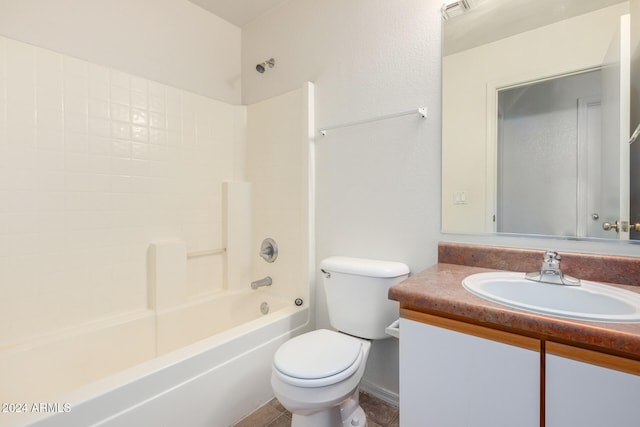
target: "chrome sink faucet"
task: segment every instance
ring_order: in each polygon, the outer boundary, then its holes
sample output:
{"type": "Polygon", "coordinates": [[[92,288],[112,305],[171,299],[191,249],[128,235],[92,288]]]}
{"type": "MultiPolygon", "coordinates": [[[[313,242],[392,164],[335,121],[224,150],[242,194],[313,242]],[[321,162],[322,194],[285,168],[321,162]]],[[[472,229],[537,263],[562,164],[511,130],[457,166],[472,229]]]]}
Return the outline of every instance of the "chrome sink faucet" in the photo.
{"type": "Polygon", "coordinates": [[[568,275],[563,274],[560,268],[560,263],[561,257],[557,252],[548,250],[544,253],[542,266],[540,272],[532,272],[524,274],[526,279],[539,282],[563,285],[576,286],[580,286],[580,280],[568,275]]]}

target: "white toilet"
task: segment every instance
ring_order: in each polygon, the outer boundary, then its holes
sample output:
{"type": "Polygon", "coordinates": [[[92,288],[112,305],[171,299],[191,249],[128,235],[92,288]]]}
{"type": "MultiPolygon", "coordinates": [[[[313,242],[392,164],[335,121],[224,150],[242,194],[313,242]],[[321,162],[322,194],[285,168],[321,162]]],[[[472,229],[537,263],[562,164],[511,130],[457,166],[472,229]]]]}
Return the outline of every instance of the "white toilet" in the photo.
{"type": "Polygon", "coordinates": [[[363,375],[372,340],[388,338],[384,328],[398,318],[398,303],[387,299],[387,294],[390,286],[409,276],[409,268],[404,263],[344,257],[330,257],[321,262],[330,324],[340,332],[321,329],[298,336],[284,343],[275,353],[272,370],[271,382],[274,393],[283,406],[292,413],[292,427],[363,427],[367,425],[365,414],[359,405],[358,386],[363,375]]]}

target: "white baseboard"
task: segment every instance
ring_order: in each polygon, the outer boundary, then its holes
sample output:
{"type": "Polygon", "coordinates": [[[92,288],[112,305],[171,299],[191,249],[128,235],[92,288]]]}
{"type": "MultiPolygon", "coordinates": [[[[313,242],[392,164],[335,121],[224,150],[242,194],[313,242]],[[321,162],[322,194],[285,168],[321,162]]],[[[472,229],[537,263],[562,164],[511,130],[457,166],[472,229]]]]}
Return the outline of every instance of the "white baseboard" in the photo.
{"type": "Polygon", "coordinates": [[[396,407],[400,406],[399,405],[399,394],[383,388],[377,385],[365,380],[363,380],[360,385],[360,390],[365,392],[390,404],[396,407]]]}

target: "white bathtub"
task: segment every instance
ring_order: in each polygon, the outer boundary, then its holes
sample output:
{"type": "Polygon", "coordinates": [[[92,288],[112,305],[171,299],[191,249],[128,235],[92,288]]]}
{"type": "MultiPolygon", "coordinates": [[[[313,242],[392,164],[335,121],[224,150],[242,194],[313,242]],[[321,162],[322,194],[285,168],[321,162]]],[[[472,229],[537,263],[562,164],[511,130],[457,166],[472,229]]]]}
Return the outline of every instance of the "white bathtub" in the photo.
{"type": "Polygon", "coordinates": [[[77,427],[98,426],[165,426],[222,427],[231,425],[272,397],[269,381],[272,357],[278,346],[291,337],[308,330],[309,311],[307,307],[296,307],[293,302],[275,299],[260,291],[227,293],[160,312],[145,310],[38,341],[34,341],[0,352],[0,426],[77,427]],[[262,315],[259,307],[265,300],[270,306],[270,314],[262,315]]]}

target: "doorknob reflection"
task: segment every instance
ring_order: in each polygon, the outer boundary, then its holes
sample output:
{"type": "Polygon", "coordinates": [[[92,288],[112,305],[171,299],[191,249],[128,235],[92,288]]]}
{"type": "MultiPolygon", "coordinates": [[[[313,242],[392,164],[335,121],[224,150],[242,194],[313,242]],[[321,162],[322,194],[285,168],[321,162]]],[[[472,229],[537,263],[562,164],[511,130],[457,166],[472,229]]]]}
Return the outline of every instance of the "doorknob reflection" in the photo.
{"type": "Polygon", "coordinates": [[[616,220],[613,224],[606,222],[602,223],[602,228],[606,231],[614,230],[617,232],[621,231],[625,232],[632,231],[640,232],[640,222],[632,223],[634,224],[629,224],[629,222],[625,221],[620,222],[616,220]]]}
{"type": "Polygon", "coordinates": [[[617,232],[619,232],[622,226],[616,219],[615,223],[612,224],[608,222],[604,222],[602,225],[603,230],[607,231],[614,230],[617,232]]]}

